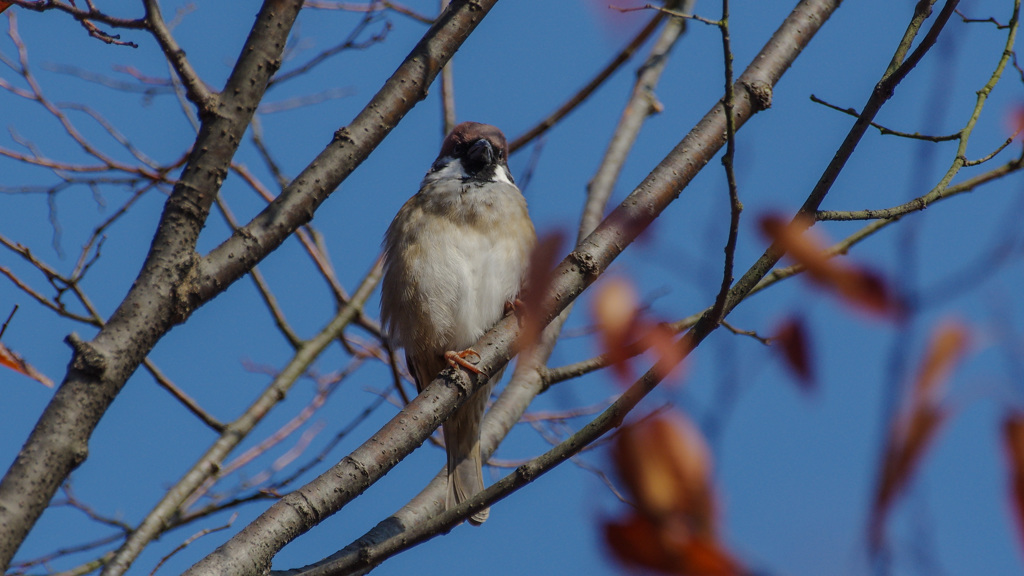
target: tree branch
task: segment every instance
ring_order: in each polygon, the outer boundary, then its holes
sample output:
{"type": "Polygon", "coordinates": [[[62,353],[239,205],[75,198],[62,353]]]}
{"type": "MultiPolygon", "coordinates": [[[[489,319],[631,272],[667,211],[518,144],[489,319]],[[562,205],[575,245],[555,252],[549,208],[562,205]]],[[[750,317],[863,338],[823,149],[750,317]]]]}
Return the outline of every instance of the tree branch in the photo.
{"type": "MultiPolygon", "coordinates": [[[[224,545],[185,573],[191,576],[210,574],[231,575],[254,574],[267,569],[274,555],[286,544],[337,511],[369,487],[420,444],[456,409],[457,405],[485,383],[488,378],[447,369],[366,442],[312,482],[281,499],[224,545]]],[[[718,103],[632,193],[555,269],[547,301],[541,309],[545,324],[554,318],[605,270],[622,251],[679,196],[681,191],[724,144],[724,111],[718,103]]],[[[774,85],[838,5],[838,0],[805,0],[800,3],[737,82],[734,111],[737,130],[768,103],[774,85]]],[[[505,365],[514,353],[519,320],[509,315],[472,347],[482,356],[476,367],[490,375],[505,365]]],[[[696,343],[716,326],[698,323],[694,330],[696,343]]],[[[654,384],[645,380],[642,389],[654,384]]],[[[479,508],[479,498],[472,501],[479,508]]]]}
{"type": "MultiPolygon", "coordinates": [[[[571,304],[543,331],[529,358],[521,357],[515,372],[499,397],[486,415],[481,428],[481,451],[486,462],[522,416],[535,397],[548,388],[546,364],[561,332],[561,328],[571,311],[571,304]]],[[[347,556],[357,555],[365,548],[378,544],[428,520],[443,512],[444,493],[447,477],[446,470],[443,466],[432,481],[411,500],[392,515],[379,523],[358,539],[324,560],[297,570],[286,572],[293,574],[343,560],[347,556]]],[[[632,94],[624,107],[623,116],[613,136],[613,141],[633,143],[644,118],[650,114],[652,93],[668,59],[670,49],[685,29],[684,21],[671,20],[663,29],[645,62],[641,65],[632,94]],[[639,120],[635,122],[626,120],[632,118],[639,120]]],[[[605,208],[614,182],[607,181],[607,190],[592,186],[588,187],[588,208],[583,211],[578,238],[583,238],[596,227],[605,208]],[[596,214],[597,218],[588,218],[586,214],[596,214]]],[[[621,165],[626,155],[608,153],[597,170],[606,172],[611,164],[621,165]]],[[[617,166],[611,173],[618,174],[617,166]]]]}
{"type": "Polygon", "coordinates": [[[382,88],[352,122],[335,133],[333,141],[293,181],[268,207],[205,257],[199,264],[198,280],[191,298],[204,303],[224,290],[275,249],[300,226],[310,221],[316,209],[359,164],[376,148],[412,107],[426,96],[427,90],[444,65],[487,13],[498,0],[459,0],[451,3],[382,88]]]}
{"type": "Polygon", "coordinates": [[[144,0],[147,26],[159,45],[167,60],[172,66],[185,88],[188,99],[197,106],[200,119],[212,112],[216,104],[216,97],[210,91],[189,62],[184,51],[177,43],[163,19],[157,0],[144,0]]]}
{"type": "Polygon", "coordinates": [[[149,542],[161,534],[175,515],[181,513],[182,505],[206,482],[219,472],[226,457],[275,406],[310,365],[342,332],[358,315],[369,296],[378,283],[381,272],[379,259],[374,268],[363,281],[349,304],[338,312],[335,316],[316,336],[300,345],[289,363],[244,413],[227,427],[222,434],[184,476],[171,488],[118,550],[113,560],[104,568],[103,576],[116,576],[124,573],[149,542]]]}
{"type": "Polygon", "coordinates": [[[589,82],[561,106],[538,124],[513,140],[509,143],[510,154],[514,152],[547,131],[581,104],[633,55],[643,44],[657,28],[663,19],[663,15],[658,12],[648,23],[630,42],[625,48],[621,51],[589,82]]]}
{"type": "Polygon", "coordinates": [[[132,289],[107,323],[91,342],[72,340],[74,354],[67,375],[0,485],[0,569],[4,569],[66,476],[86,459],[91,433],[128,379],[160,338],[175,324],[184,320],[198,303],[180,288],[195,278],[195,243],[230,164],[233,155],[273,72],[277,69],[285,42],[302,2],[297,0],[266,0],[218,102],[216,112],[204,120],[187,165],[166,204],[150,252],[132,289]]]}
{"type": "MultiPolygon", "coordinates": [[[[931,11],[931,6],[936,0],[918,3],[911,21],[887,69],[869,97],[858,118],[798,212],[798,216],[810,216],[815,213],[878,112],[893,94],[900,81],[913,69],[923,56],[934,44],[940,32],[959,0],[949,0],[925,37],[908,59],[904,59],[921,27],[931,11]]],[[[774,242],[733,286],[725,307],[727,311],[739,304],[778,262],[784,253],[774,242]]]]}

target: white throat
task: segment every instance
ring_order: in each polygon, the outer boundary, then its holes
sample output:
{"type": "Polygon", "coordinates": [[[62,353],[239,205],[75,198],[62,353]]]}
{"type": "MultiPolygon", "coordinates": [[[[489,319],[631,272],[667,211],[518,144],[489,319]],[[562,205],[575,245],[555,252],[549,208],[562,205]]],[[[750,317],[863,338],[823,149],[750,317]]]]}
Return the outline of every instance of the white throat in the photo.
{"type": "MultiPolygon", "coordinates": [[[[424,176],[423,185],[443,180],[463,180],[473,177],[465,169],[460,159],[451,157],[446,157],[441,159],[446,164],[440,169],[429,172],[424,176]]],[[[515,185],[508,170],[505,166],[497,166],[494,172],[494,176],[487,181],[515,185]]]]}

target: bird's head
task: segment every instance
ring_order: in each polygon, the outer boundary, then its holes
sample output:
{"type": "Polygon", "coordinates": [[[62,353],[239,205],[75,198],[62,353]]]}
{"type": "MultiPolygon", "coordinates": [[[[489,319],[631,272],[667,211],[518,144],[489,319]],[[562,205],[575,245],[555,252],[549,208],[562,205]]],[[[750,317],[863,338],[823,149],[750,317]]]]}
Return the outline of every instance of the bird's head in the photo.
{"type": "Polygon", "coordinates": [[[430,171],[438,176],[455,177],[465,180],[494,181],[512,180],[507,167],[508,145],[504,134],[495,126],[474,122],[464,122],[457,125],[445,139],[438,157],[433,164],[430,171]]]}

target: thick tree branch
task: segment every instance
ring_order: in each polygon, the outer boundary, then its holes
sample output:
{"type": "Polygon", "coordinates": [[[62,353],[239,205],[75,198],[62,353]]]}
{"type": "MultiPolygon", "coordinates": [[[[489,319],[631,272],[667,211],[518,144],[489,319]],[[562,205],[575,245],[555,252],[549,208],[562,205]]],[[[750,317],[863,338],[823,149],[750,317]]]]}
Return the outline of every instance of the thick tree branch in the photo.
{"type": "MultiPolygon", "coordinates": [[[[505,389],[488,412],[482,424],[481,450],[486,461],[520,419],[535,397],[549,387],[545,366],[571,310],[571,304],[544,330],[529,359],[521,357],[515,371],[505,389]]],[[[343,549],[323,560],[300,569],[288,571],[281,574],[297,574],[336,562],[346,562],[345,557],[359,555],[361,550],[378,544],[435,517],[444,511],[444,493],[447,476],[444,466],[430,483],[418,494],[400,509],[343,549]]],[[[650,101],[661,73],[668,59],[670,49],[685,29],[684,21],[672,21],[663,28],[648,57],[640,67],[636,83],[613,137],[613,141],[633,143],[644,119],[651,113],[650,101]]],[[[578,239],[583,238],[596,227],[605,208],[614,182],[604,178],[607,190],[597,186],[588,186],[588,209],[584,209],[578,239]],[[596,214],[595,218],[588,218],[585,214],[596,214]]],[[[607,153],[597,171],[606,171],[611,163],[617,166],[609,172],[617,175],[626,155],[607,153]]],[[[635,39],[627,49],[634,50],[633,44],[643,43],[635,39]]],[[[645,30],[640,37],[646,39],[651,32],[645,30]]],[[[693,1],[687,0],[684,4],[688,10],[693,1]]]]}
{"type": "Polygon", "coordinates": [[[414,105],[426,96],[428,88],[443,67],[497,0],[460,0],[452,2],[387,82],[353,121],[335,133],[333,141],[293,181],[268,207],[226,241],[201,260],[194,296],[198,301],[206,301],[225,289],[281,244],[297,228],[311,220],[316,209],[337,187],[380,143],[414,105]]]}
{"type": "Polygon", "coordinates": [[[350,127],[338,131],[331,146],[262,215],[200,263],[193,246],[228,169],[233,154],[272,75],[280,65],[281,55],[301,1],[268,0],[264,5],[237,64],[210,118],[205,119],[185,170],[165,208],[151,251],[135,285],[109,322],[92,342],[75,341],[75,358],[67,377],[0,486],[0,567],[5,567],[65,476],[86,458],[88,439],[102,415],[150,349],[173,326],[247,272],[260,259],[278,246],[298,225],[308,222],[317,205],[357,166],[417,101],[423,98],[433,78],[496,0],[456,2],[429,32],[392,79],[350,127]]]}
{"type": "MultiPolygon", "coordinates": [[[[657,112],[659,107],[654,90],[668,61],[669,54],[678,39],[686,31],[686,20],[681,18],[669,18],[638,75],[628,104],[624,109],[597,171],[587,186],[587,199],[584,207],[577,242],[591,233],[601,220],[606,206],[629,153],[633,146],[646,119],[657,112]]],[[[668,4],[687,12],[693,9],[694,0],[687,0],[668,4]]]]}
{"type": "MultiPolygon", "coordinates": [[[[420,444],[456,409],[457,405],[487,381],[486,376],[469,375],[446,368],[424,391],[367,441],[311,483],[282,498],[247,527],[186,573],[191,576],[210,574],[232,575],[255,574],[267,569],[274,555],[286,544],[337,511],[369,487],[420,444]]],[[[556,269],[543,313],[545,324],[554,318],[603,272],[620,253],[677,198],[681,191],[724,145],[725,124],[723,106],[718,103],[631,194],[556,269]]],[[[734,115],[737,130],[753,115],[769,105],[772,88],[839,4],[837,0],[803,0],[789,16],[738,81],[735,88],[734,115]]],[[[472,347],[482,356],[476,367],[491,375],[505,365],[514,353],[519,328],[517,319],[509,315],[472,347]]],[[[716,326],[704,323],[705,336],[716,326]]]]}
{"type": "Polygon", "coordinates": [[[0,483],[0,569],[5,569],[25,537],[67,475],[86,459],[91,433],[130,376],[161,337],[175,324],[187,317],[197,303],[180,289],[195,276],[195,244],[239,142],[265,89],[267,82],[280,63],[281,53],[300,6],[300,0],[266,0],[213,113],[205,119],[182,176],[166,204],[150,252],[134,285],[108,322],[91,342],[70,340],[75,353],[66,377],[13,464],[0,483]]]}
{"type": "Polygon", "coordinates": [[[149,542],[160,535],[170,524],[175,515],[182,513],[182,505],[206,482],[220,472],[224,460],[285,395],[292,386],[309,368],[312,363],[343,331],[359,314],[366,300],[378,283],[381,273],[379,260],[369,275],[365,278],[349,304],[338,312],[335,316],[316,336],[300,345],[288,364],[244,413],[227,427],[222,434],[184,476],[166,494],[118,550],[114,558],[104,569],[103,576],[116,576],[124,573],[149,542]]]}
{"type": "MultiPolygon", "coordinates": [[[[930,13],[935,0],[920,2],[916,7],[915,13],[887,69],[869,97],[858,118],[798,212],[798,216],[813,216],[862,138],[877,113],[893,94],[900,81],[913,69],[923,56],[934,44],[940,32],[955,8],[959,0],[949,0],[924,38],[908,59],[904,59],[921,27],[930,13]]],[[[726,301],[725,311],[731,310],[742,301],[783,256],[783,252],[774,242],[764,253],[733,286],[726,301]]]]}
{"type": "MultiPolygon", "coordinates": [[[[477,511],[512,494],[578,453],[612,429],[620,425],[625,417],[649,392],[655,388],[665,375],[652,368],[637,381],[601,414],[577,432],[547,452],[518,467],[511,473],[481,492],[457,506],[431,517],[394,537],[361,549],[359,554],[351,555],[302,573],[302,576],[346,576],[354,574],[363,574],[390,557],[439,535],[446,533],[477,511]]],[[[689,353],[698,342],[684,338],[685,355],[689,353]]]]}

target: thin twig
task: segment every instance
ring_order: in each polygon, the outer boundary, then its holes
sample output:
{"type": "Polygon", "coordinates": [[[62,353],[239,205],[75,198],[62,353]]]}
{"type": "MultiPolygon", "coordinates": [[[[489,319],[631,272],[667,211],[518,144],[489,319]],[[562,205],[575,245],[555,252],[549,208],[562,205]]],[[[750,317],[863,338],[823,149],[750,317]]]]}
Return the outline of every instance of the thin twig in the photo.
{"type": "Polygon", "coordinates": [[[19,304],[15,304],[7,318],[4,322],[2,326],[0,326],[0,338],[1,340],[6,330],[14,315],[19,308],[19,304]]]}
{"type": "MultiPolygon", "coordinates": [[[[982,185],[1024,168],[1024,155],[1017,159],[991,171],[956,185],[950,186],[943,191],[935,201],[943,200],[962,193],[969,192],[982,185]]],[[[855,245],[886,227],[898,221],[904,216],[915,210],[910,210],[903,212],[899,212],[888,218],[879,219],[869,224],[827,249],[824,254],[829,257],[845,254],[855,245]]],[[[777,268],[763,278],[750,293],[752,295],[761,291],[779,281],[803,272],[806,268],[798,263],[787,267],[777,268]]]]}
{"type": "Polygon", "coordinates": [[[371,46],[384,41],[391,29],[391,23],[386,21],[380,31],[372,35],[366,41],[359,41],[359,35],[367,28],[381,19],[375,12],[368,12],[343,41],[332,47],[322,51],[307,62],[289,71],[275,75],[270,81],[268,89],[303,75],[338,54],[348,50],[363,50],[371,46]]]}
{"type": "MultiPolygon", "coordinates": [[[[947,135],[935,136],[916,133],[909,133],[891,129],[872,121],[870,125],[879,130],[880,134],[885,135],[892,135],[904,138],[928,141],[933,142],[940,142],[956,140],[962,136],[959,132],[947,135]]],[[[811,101],[829,108],[854,117],[859,117],[860,113],[853,108],[842,108],[821,99],[812,93],[810,96],[811,101]]]]}
{"type": "Polygon", "coordinates": [[[433,24],[434,18],[417,12],[399,3],[388,0],[374,0],[368,3],[343,2],[322,0],[307,0],[304,4],[304,8],[308,8],[328,10],[339,10],[355,12],[378,12],[386,10],[390,10],[408,17],[425,24],[433,24]]]}
{"type": "MultiPolygon", "coordinates": [[[[119,531],[110,535],[77,545],[58,549],[45,555],[11,564],[10,576],[21,576],[27,573],[29,568],[40,565],[46,565],[62,557],[88,552],[123,539],[125,534],[119,531]]],[[[112,552],[107,552],[98,559],[91,561],[79,568],[57,573],[69,576],[90,573],[100,568],[112,556],[112,552]],[[90,567],[86,571],[85,566],[90,567]]]]}
{"type": "Polygon", "coordinates": [[[92,22],[97,21],[113,27],[132,29],[144,29],[148,27],[145,19],[129,19],[112,16],[98,10],[89,1],[87,10],[76,7],[73,1],[65,2],[58,0],[7,0],[8,3],[19,6],[25,9],[40,12],[55,10],[67,13],[80,22],[90,35],[110,44],[133,47],[139,47],[132,42],[120,41],[118,36],[109,34],[99,30],[92,22]]]}
{"type": "Polygon", "coordinates": [[[722,16],[719,22],[723,48],[724,70],[724,90],[723,107],[726,123],[726,150],[721,161],[726,174],[730,212],[730,222],[728,236],[725,249],[722,281],[711,312],[711,320],[716,323],[722,321],[729,290],[734,280],[733,273],[736,245],[743,206],[739,199],[734,167],[736,149],[735,144],[736,129],[734,111],[733,57],[729,29],[729,0],[722,0],[722,16]]]}
{"type": "Polygon", "coordinates": [[[990,23],[995,25],[999,29],[1004,29],[1009,28],[1010,24],[1002,24],[993,17],[992,16],[982,19],[970,18],[957,9],[954,13],[961,17],[962,22],[967,23],[990,23]]]}
{"type": "Polygon", "coordinates": [[[150,576],[153,576],[166,561],[196,540],[206,535],[230,528],[239,515],[236,511],[229,519],[226,524],[218,527],[204,529],[188,538],[160,560],[150,573],[150,576]]]}
{"type": "Polygon", "coordinates": [[[976,160],[964,160],[964,167],[969,167],[979,165],[990,160],[1000,153],[1014,141],[1024,128],[1024,125],[1016,129],[1012,136],[1008,138],[993,151],[990,153],[976,160]]]}
{"type": "Polygon", "coordinates": [[[224,424],[200,406],[196,400],[179,387],[165,375],[161,371],[149,357],[143,360],[143,365],[151,375],[159,386],[163,388],[168,392],[185,407],[190,412],[217,433],[223,433],[226,428],[224,424]]]}
{"type": "Polygon", "coordinates": [[[179,513],[183,504],[214,475],[225,458],[284,397],[293,384],[307,371],[309,366],[342,332],[355,318],[379,280],[381,272],[381,264],[379,259],[374,267],[361,284],[350,303],[342,308],[320,332],[297,349],[290,362],[242,415],[228,426],[223,434],[209,447],[205,453],[147,515],[117,552],[107,569],[108,574],[123,574],[151,540],[159,536],[166,528],[168,519],[179,513]]]}
{"type": "MultiPolygon", "coordinates": [[[[302,343],[301,339],[292,328],[285,317],[283,311],[279,305],[276,297],[270,289],[258,267],[254,265],[250,274],[257,289],[278,329],[293,349],[298,349],[302,343]]],[[[239,226],[237,221],[222,195],[218,195],[215,201],[216,205],[232,230],[237,230],[239,226]]]]}
{"type": "Polygon", "coordinates": [[[142,0],[146,13],[146,19],[147,27],[164,53],[166,60],[170,64],[185,88],[188,99],[197,106],[200,118],[213,111],[217,101],[217,97],[202,80],[187,58],[185,52],[177,43],[168,27],[164,21],[157,0],[142,0]]]}
{"type": "Polygon", "coordinates": [[[654,10],[662,14],[665,14],[676,18],[696,20],[705,24],[718,27],[722,26],[723,20],[712,20],[693,14],[684,12],[680,12],[664,6],[659,6],[648,3],[642,6],[636,7],[620,7],[612,5],[608,7],[623,13],[645,10],[654,10]]]}
{"type": "Polygon", "coordinates": [[[663,15],[659,14],[652,18],[647,24],[595,77],[551,114],[536,125],[511,141],[509,145],[510,153],[514,153],[531,141],[544,133],[581,104],[636,52],[657,28],[663,19],[663,15]]]}
{"type": "Polygon", "coordinates": [[[770,345],[772,339],[768,337],[761,337],[756,331],[740,329],[734,326],[728,322],[723,320],[721,325],[734,334],[748,336],[765,345],[770,345]]]}
{"type": "MultiPolygon", "coordinates": [[[[441,80],[440,84],[442,116],[442,138],[446,137],[454,128],[457,122],[454,79],[453,72],[453,61],[451,59],[441,71],[441,80]]],[[[450,0],[439,0],[439,13],[443,13],[450,3],[450,0]]]]}

